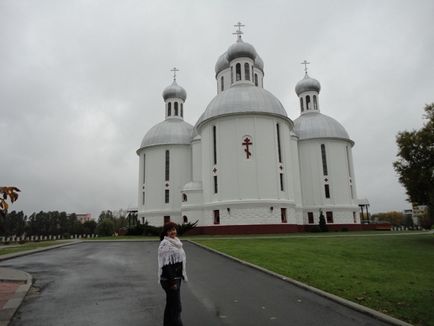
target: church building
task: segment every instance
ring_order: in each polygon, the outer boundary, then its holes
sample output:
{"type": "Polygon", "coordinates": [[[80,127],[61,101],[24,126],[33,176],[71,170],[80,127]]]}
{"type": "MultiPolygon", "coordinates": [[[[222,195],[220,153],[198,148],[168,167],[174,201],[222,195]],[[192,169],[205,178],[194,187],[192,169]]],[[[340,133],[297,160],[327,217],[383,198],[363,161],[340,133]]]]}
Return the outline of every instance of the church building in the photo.
{"type": "Polygon", "coordinates": [[[179,224],[198,221],[195,233],[217,234],[244,233],[278,233],[304,231],[318,226],[320,215],[324,216],[329,229],[359,229],[360,222],[352,153],[354,143],[343,126],[333,118],[323,114],[319,96],[321,87],[318,81],[307,74],[296,85],[295,92],[299,99],[299,115],[294,121],[290,118],[281,102],[263,87],[264,63],[253,46],[242,39],[241,24],[238,24],[237,39],[218,59],[214,69],[218,92],[193,126],[183,119],[186,108],[187,92],[176,82],[176,68],[173,83],[164,89],[162,109],[166,119],[150,129],[145,135],[137,152],[139,157],[138,216],[141,221],[158,227],[171,220],[179,224]]]}

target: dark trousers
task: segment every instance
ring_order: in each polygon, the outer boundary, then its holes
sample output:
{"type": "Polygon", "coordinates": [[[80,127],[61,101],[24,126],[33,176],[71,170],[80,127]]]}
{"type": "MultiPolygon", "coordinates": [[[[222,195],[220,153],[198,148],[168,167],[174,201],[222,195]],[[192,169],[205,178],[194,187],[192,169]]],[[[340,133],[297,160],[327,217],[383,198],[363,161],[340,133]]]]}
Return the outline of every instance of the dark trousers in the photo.
{"type": "Polygon", "coordinates": [[[164,326],[183,326],[181,318],[181,312],[182,310],[180,294],[181,279],[177,279],[169,281],[167,280],[162,280],[160,283],[166,293],[166,305],[164,313],[164,326]]]}

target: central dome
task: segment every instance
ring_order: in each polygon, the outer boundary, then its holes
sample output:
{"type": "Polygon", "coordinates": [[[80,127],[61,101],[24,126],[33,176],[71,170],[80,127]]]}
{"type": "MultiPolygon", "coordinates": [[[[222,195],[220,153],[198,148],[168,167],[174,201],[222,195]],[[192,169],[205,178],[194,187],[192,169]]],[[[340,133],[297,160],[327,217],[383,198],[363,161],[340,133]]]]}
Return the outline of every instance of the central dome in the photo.
{"type": "Polygon", "coordinates": [[[315,91],[319,93],[321,88],[319,81],[313,78],[309,77],[306,72],[305,77],[297,83],[295,89],[296,93],[298,96],[303,93],[307,91],[315,91]]]}
{"type": "Polygon", "coordinates": [[[232,44],[227,51],[227,57],[229,62],[236,58],[243,57],[247,57],[253,59],[251,60],[255,60],[256,56],[257,56],[255,48],[250,44],[243,41],[241,40],[243,39],[238,39],[236,43],[232,44]]]}
{"type": "Polygon", "coordinates": [[[197,128],[206,121],[215,117],[235,114],[256,113],[268,114],[280,116],[286,119],[289,119],[283,106],[280,102],[274,95],[262,88],[253,86],[249,84],[235,84],[232,87],[216,96],[209,104],[206,109],[197,122],[195,128],[197,128]]]}

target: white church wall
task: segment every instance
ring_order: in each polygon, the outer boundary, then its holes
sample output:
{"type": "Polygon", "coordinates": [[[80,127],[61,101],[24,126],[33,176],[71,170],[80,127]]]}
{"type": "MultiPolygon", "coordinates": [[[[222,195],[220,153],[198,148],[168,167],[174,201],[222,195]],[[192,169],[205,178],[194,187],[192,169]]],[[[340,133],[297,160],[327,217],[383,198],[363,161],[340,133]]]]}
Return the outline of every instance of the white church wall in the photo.
{"type": "MultiPolygon", "coordinates": [[[[144,217],[153,225],[163,225],[163,216],[170,216],[172,221],[180,217],[180,208],[182,199],[181,192],[184,185],[191,180],[191,147],[188,145],[165,145],[146,148],[140,153],[142,158],[144,153],[146,156],[146,172],[144,188],[145,190],[145,206],[141,201],[138,210],[139,218],[144,217]],[[165,181],[165,155],[167,149],[170,153],[169,180],[165,181]],[[165,203],[165,190],[169,189],[169,203],[165,203]]],[[[141,169],[143,169],[143,162],[140,163],[141,169]]]]}
{"type": "Polygon", "coordinates": [[[222,117],[206,124],[200,131],[202,139],[202,153],[204,203],[236,199],[293,199],[294,190],[288,191],[289,184],[284,191],[280,191],[280,174],[277,149],[277,140],[275,126],[276,122],[280,122],[282,134],[287,134],[281,141],[282,150],[289,155],[283,155],[285,161],[283,165],[288,166],[288,174],[292,173],[290,157],[292,148],[288,144],[289,132],[284,131],[289,128],[285,120],[267,116],[240,115],[234,116],[222,117]],[[214,167],[213,156],[213,126],[216,126],[217,136],[217,163],[214,167]],[[249,136],[253,144],[250,147],[251,157],[247,159],[245,148],[242,144],[245,138],[249,136]],[[218,193],[214,194],[214,170],[215,166],[218,183],[218,193]]]}
{"type": "Polygon", "coordinates": [[[202,171],[201,156],[202,158],[201,149],[201,140],[199,136],[196,136],[192,143],[192,180],[195,181],[201,181],[202,179],[202,171]]]}

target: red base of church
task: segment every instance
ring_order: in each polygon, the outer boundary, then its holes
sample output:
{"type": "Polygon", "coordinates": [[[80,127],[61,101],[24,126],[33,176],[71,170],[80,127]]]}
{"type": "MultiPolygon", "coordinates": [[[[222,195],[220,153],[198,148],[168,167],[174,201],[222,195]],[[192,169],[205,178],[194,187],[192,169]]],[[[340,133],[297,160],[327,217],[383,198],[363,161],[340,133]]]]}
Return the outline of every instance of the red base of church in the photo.
{"type": "MultiPolygon", "coordinates": [[[[189,235],[225,235],[256,234],[276,234],[300,232],[314,232],[318,229],[318,225],[305,225],[283,224],[261,224],[259,225],[224,225],[204,226],[196,227],[187,233],[189,235]]],[[[328,231],[357,231],[380,230],[384,230],[391,231],[391,225],[386,223],[382,224],[327,224],[328,231]]]]}

